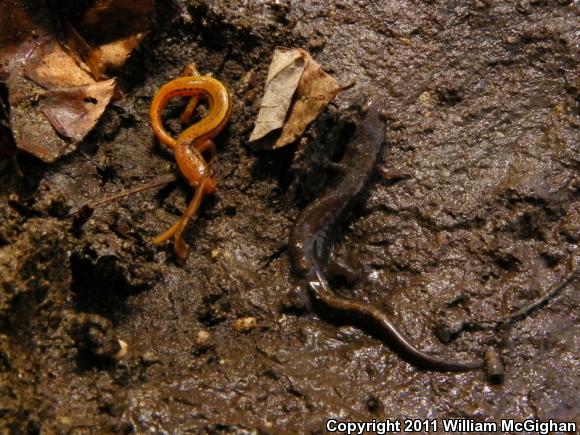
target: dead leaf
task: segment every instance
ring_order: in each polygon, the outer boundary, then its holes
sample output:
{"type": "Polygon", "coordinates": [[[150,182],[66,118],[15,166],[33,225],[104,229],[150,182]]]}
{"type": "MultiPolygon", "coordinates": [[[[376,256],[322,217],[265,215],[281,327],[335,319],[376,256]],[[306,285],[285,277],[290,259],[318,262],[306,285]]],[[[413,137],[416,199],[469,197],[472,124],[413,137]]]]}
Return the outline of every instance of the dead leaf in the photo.
{"type": "Polygon", "coordinates": [[[114,79],[98,81],[106,77],[107,71],[122,66],[131,52],[146,33],[153,17],[154,7],[153,0],[94,0],[90,2],[66,3],[58,1],[39,2],[35,0],[0,0],[0,47],[0,79],[8,90],[9,118],[12,135],[18,149],[28,152],[47,162],[52,162],[75,149],[77,145],[96,124],[116,91],[114,79]]]}
{"type": "Polygon", "coordinates": [[[137,1],[133,0],[95,0],[90,8],[86,10],[79,22],[79,28],[87,39],[90,42],[95,46],[101,46],[116,40],[122,40],[141,33],[147,32],[151,25],[154,15],[154,0],[141,0],[137,1]]]}
{"type": "Polygon", "coordinates": [[[53,162],[61,156],[73,151],[77,146],[70,141],[65,140],[58,135],[44,114],[40,110],[39,101],[40,95],[46,91],[22,75],[12,74],[7,81],[7,86],[13,91],[9,94],[10,116],[10,123],[13,137],[18,149],[33,155],[46,162],[53,162]]]}
{"type": "Polygon", "coordinates": [[[255,123],[255,127],[250,137],[249,141],[254,142],[264,137],[273,131],[282,128],[293,97],[305,67],[304,56],[301,50],[276,49],[274,53],[269,69],[260,110],[255,123]]]}
{"type": "Polygon", "coordinates": [[[48,33],[44,30],[48,24],[40,19],[34,21],[27,11],[27,0],[0,0],[0,43],[0,68],[4,71],[3,75],[6,77],[15,69],[26,63],[31,54],[37,47],[42,36],[48,33]]]}
{"type": "Polygon", "coordinates": [[[126,38],[117,40],[100,46],[99,48],[101,57],[104,63],[108,69],[115,70],[121,68],[133,50],[145,36],[146,32],[143,32],[126,38]]]}
{"type": "Polygon", "coordinates": [[[339,86],[336,80],[324,71],[316,61],[311,57],[309,53],[304,52],[306,57],[306,66],[299,83],[294,104],[292,105],[281,135],[272,148],[279,148],[293,142],[303,133],[306,128],[326,107],[336,96],[339,90],[339,86]]]}
{"type": "Polygon", "coordinates": [[[24,71],[25,76],[46,89],[69,86],[81,86],[96,83],[88,70],[83,68],[77,64],[73,58],[66,52],[56,40],[47,38],[34,53],[32,53],[24,71]]]}
{"type": "Polygon", "coordinates": [[[336,96],[340,88],[334,78],[325,72],[309,53],[302,49],[276,49],[269,71],[264,94],[254,130],[250,136],[250,140],[256,148],[279,148],[294,142],[303,133],[306,128],[318,115],[336,96]],[[271,139],[277,130],[281,130],[277,138],[271,139]]]}
{"type": "Polygon", "coordinates": [[[50,90],[40,98],[41,110],[58,133],[66,138],[80,141],[93,128],[105,109],[112,97],[115,85],[115,78],[84,86],[50,90]]]}
{"type": "Polygon", "coordinates": [[[78,21],[67,23],[67,44],[90,69],[95,79],[106,78],[105,71],[117,69],[123,66],[130,54],[146,34],[151,25],[154,14],[154,0],[114,0],[95,0],[78,21]]]}
{"type": "Polygon", "coordinates": [[[88,132],[92,130],[110,101],[115,88],[115,79],[104,81],[83,86],[46,90],[40,88],[34,83],[21,76],[12,76],[8,82],[13,89],[18,89],[20,93],[11,93],[9,97],[12,133],[18,148],[36,156],[42,160],[49,163],[68,153],[72,152],[88,132]],[[21,82],[15,85],[15,81],[21,82]]]}

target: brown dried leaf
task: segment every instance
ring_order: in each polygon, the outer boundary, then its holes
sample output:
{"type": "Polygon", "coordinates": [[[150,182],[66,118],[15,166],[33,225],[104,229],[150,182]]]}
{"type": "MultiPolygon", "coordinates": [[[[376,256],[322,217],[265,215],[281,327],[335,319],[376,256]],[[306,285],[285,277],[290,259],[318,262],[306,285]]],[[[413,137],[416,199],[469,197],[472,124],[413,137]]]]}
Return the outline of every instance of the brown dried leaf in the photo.
{"type": "Polygon", "coordinates": [[[61,45],[80,68],[87,68],[94,80],[98,80],[106,78],[105,71],[106,71],[106,67],[101,57],[100,50],[92,45],[84,39],[84,38],[68,21],[65,23],[66,31],[66,41],[61,41],[61,45]]]}
{"type": "Polygon", "coordinates": [[[21,76],[13,76],[9,81],[12,88],[21,92],[10,94],[9,100],[11,108],[10,115],[13,135],[18,148],[36,156],[46,162],[53,162],[60,157],[73,151],[78,143],[93,128],[111,99],[115,88],[115,80],[113,79],[83,86],[57,89],[47,91],[21,76]]]}
{"type": "Polygon", "coordinates": [[[40,36],[47,34],[44,30],[44,23],[40,20],[33,20],[25,8],[26,0],[0,0],[0,67],[3,71],[4,81],[11,72],[27,62],[31,54],[40,43],[40,36]]]}
{"type": "Polygon", "coordinates": [[[264,95],[262,99],[260,110],[257,117],[254,128],[249,140],[255,142],[263,138],[270,133],[283,127],[294,94],[297,88],[305,67],[304,54],[302,50],[298,49],[276,49],[273,55],[272,61],[270,65],[266,82],[264,95]]]}
{"type": "Polygon", "coordinates": [[[87,133],[93,128],[102,114],[112,97],[115,85],[115,79],[112,79],[84,86],[56,89],[48,92],[41,97],[41,110],[58,133],[62,136],[78,141],[82,140],[87,133]]]}
{"type": "Polygon", "coordinates": [[[76,46],[80,46],[84,43],[86,47],[93,47],[92,51],[79,52],[84,61],[90,66],[95,78],[103,78],[105,71],[122,67],[132,51],[143,38],[150,28],[154,13],[154,0],[117,0],[113,2],[109,0],[95,0],[92,6],[87,9],[75,27],[79,32],[74,37],[76,46]]]}
{"type": "Polygon", "coordinates": [[[46,162],[53,162],[61,156],[74,150],[76,146],[69,141],[65,141],[57,134],[48,120],[39,109],[39,96],[46,91],[22,75],[12,74],[7,81],[7,85],[11,91],[9,95],[10,113],[10,122],[14,139],[18,149],[28,152],[46,162]]]}
{"type": "Polygon", "coordinates": [[[53,39],[48,39],[31,55],[24,71],[26,77],[32,80],[41,86],[48,89],[57,87],[74,86],[81,86],[95,83],[89,71],[79,66],[71,56],[53,39]]]}
{"type": "Polygon", "coordinates": [[[293,142],[303,133],[306,128],[326,107],[336,96],[339,90],[339,86],[336,80],[324,71],[316,61],[305,50],[306,65],[298,86],[294,103],[291,108],[281,135],[272,148],[280,148],[293,142]]]}
{"type": "Polygon", "coordinates": [[[99,47],[101,59],[108,69],[118,69],[122,67],[132,51],[146,35],[146,32],[143,32],[102,45],[99,47]]]}
{"type": "Polygon", "coordinates": [[[293,142],[303,133],[306,128],[335,97],[339,90],[338,84],[334,78],[323,71],[319,64],[304,49],[277,49],[275,53],[270,67],[264,95],[254,130],[249,138],[255,147],[278,148],[285,146],[293,142]],[[275,132],[282,129],[276,140],[271,139],[275,132]]]}
{"type": "Polygon", "coordinates": [[[154,0],[117,0],[113,1],[109,0],[95,0],[90,8],[88,8],[79,22],[79,28],[83,29],[82,33],[87,39],[91,43],[95,46],[99,46],[116,40],[120,40],[141,33],[146,32],[150,28],[154,13],[154,0]]]}
{"type": "Polygon", "coordinates": [[[94,127],[115,92],[115,83],[114,79],[98,82],[94,80],[104,77],[107,69],[121,67],[148,29],[153,16],[154,7],[153,0],[94,0],[86,8],[87,2],[65,4],[59,1],[41,2],[34,0],[0,0],[0,78],[8,90],[10,110],[10,126],[17,147],[34,155],[47,162],[51,162],[75,149],[77,144],[94,127]]]}

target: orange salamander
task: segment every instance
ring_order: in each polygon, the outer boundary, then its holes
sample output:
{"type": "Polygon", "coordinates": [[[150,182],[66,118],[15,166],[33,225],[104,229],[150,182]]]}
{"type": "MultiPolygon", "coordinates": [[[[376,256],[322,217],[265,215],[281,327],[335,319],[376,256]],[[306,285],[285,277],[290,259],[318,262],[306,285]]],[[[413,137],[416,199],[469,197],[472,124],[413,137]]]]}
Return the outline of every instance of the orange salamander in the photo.
{"type": "Polygon", "coordinates": [[[196,189],[194,196],[180,220],[162,234],[153,240],[153,244],[160,244],[173,237],[175,258],[179,264],[184,264],[188,254],[188,246],[183,242],[182,234],[188,222],[195,214],[200,206],[203,195],[212,194],[217,190],[217,183],[202,153],[208,150],[213,158],[215,154],[215,146],[212,139],[223,130],[228,121],[231,108],[231,99],[228,91],[222,83],[212,77],[200,75],[193,64],[184,69],[182,76],[167,83],[161,87],[154,97],[150,109],[150,120],[153,131],[160,141],[170,148],[174,153],[179,169],[190,185],[196,189]],[[182,122],[186,123],[190,121],[200,99],[206,100],[208,105],[208,114],[198,122],[191,125],[175,138],[164,127],[162,121],[162,112],[170,100],[178,97],[192,97],[180,118],[182,122]]]}

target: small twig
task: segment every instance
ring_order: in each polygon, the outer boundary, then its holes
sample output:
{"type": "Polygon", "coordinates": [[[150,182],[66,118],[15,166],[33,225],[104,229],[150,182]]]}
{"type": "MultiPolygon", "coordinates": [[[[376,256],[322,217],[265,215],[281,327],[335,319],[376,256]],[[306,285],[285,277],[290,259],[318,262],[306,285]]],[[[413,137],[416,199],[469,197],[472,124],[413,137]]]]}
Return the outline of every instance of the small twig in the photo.
{"type": "Polygon", "coordinates": [[[74,210],[69,213],[69,217],[76,215],[87,208],[94,209],[99,206],[118,200],[127,196],[166,185],[178,179],[176,176],[171,176],[164,179],[159,180],[140,186],[130,189],[124,191],[86,204],[74,210]]]}
{"type": "Polygon", "coordinates": [[[514,322],[521,320],[536,310],[544,306],[560,292],[565,287],[574,280],[578,278],[577,269],[574,269],[568,276],[567,278],[560,282],[553,284],[547,292],[534,301],[515,311],[509,315],[498,321],[498,325],[509,325],[514,322]]]}
{"type": "Polygon", "coordinates": [[[494,320],[487,320],[476,322],[466,322],[461,330],[481,331],[500,328],[509,326],[515,322],[522,320],[533,312],[544,306],[548,303],[564,288],[569,284],[578,278],[578,269],[576,268],[571,271],[565,279],[552,285],[547,292],[528,304],[514,311],[508,315],[502,318],[494,320]]]}

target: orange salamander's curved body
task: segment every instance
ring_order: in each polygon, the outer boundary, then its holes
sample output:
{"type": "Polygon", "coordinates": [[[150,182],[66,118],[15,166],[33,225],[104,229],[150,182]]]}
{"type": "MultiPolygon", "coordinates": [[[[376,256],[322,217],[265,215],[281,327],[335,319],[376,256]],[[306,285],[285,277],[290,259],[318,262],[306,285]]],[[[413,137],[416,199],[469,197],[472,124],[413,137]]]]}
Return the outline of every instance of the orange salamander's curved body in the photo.
{"type": "Polygon", "coordinates": [[[183,264],[187,257],[188,249],[181,237],[183,231],[188,221],[195,215],[204,194],[210,194],[216,191],[217,183],[202,153],[208,151],[215,157],[215,146],[212,139],[223,130],[228,121],[231,108],[231,101],[228,91],[222,83],[209,76],[201,76],[194,65],[190,65],[182,72],[182,77],[172,80],[161,87],[154,97],[150,110],[150,120],[153,131],[160,141],[173,150],[179,169],[190,185],[196,189],[194,196],[180,220],[164,233],[156,238],[153,243],[160,244],[174,237],[174,250],[178,263],[183,264]],[[200,99],[207,101],[208,107],[208,114],[198,122],[191,125],[175,138],[164,128],[162,121],[163,110],[170,100],[179,97],[191,97],[189,103],[180,118],[183,123],[189,123],[200,99]]]}

